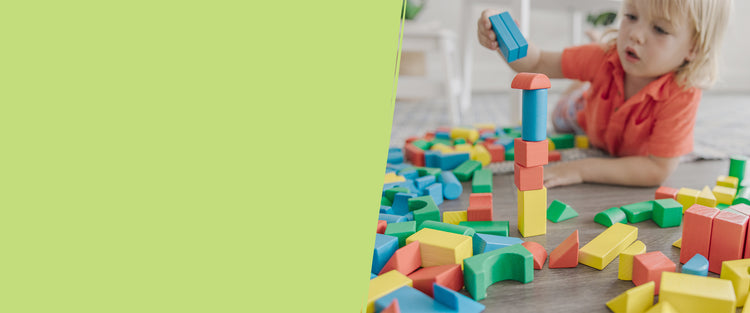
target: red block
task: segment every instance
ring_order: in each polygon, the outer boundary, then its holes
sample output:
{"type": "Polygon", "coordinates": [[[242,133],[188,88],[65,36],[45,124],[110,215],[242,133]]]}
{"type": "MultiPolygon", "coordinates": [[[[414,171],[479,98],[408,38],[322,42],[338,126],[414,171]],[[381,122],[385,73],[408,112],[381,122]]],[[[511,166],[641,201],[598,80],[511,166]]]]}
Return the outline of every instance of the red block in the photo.
{"type": "Polygon", "coordinates": [[[547,139],[538,142],[524,141],[520,138],[516,138],[514,141],[514,159],[517,164],[526,167],[531,167],[540,166],[548,164],[548,160],[549,144],[547,139]]]}
{"type": "Polygon", "coordinates": [[[578,230],[576,230],[550,253],[550,261],[548,267],[551,268],[572,268],[577,266],[578,262],[579,241],[578,230]]]}
{"type": "Polygon", "coordinates": [[[438,127],[435,131],[435,133],[440,132],[445,132],[450,133],[452,129],[451,127],[445,126],[440,126],[442,127],[438,127]]]}
{"type": "Polygon", "coordinates": [[[671,198],[672,199],[676,199],[676,198],[678,191],[677,189],[672,188],[664,186],[661,186],[656,190],[655,195],[655,200],[671,198]]]}
{"type": "Polygon", "coordinates": [[[417,140],[421,139],[421,137],[415,136],[411,137],[410,137],[405,140],[405,144],[407,144],[417,140]]]}
{"type": "Polygon", "coordinates": [[[493,216],[492,193],[471,193],[469,199],[469,206],[467,210],[467,221],[493,221],[493,216]]]}
{"type": "Polygon", "coordinates": [[[487,149],[491,156],[491,158],[490,162],[492,163],[501,162],[505,161],[505,150],[504,146],[487,143],[484,144],[484,145],[486,149],[487,149]]]}
{"type": "Polygon", "coordinates": [[[548,162],[556,162],[561,160],[561,154],[559,151],[555,150],[551,151],[549,151],[548,162]]]}
{"type": "Polygon", "coordinates": [[[543,171],[543,166],[525,167],[516,162],[514,165],[514,180],[515,184],[520,191],[534,190],[542,189],[543,187],[544,176],[543,171]]]}
{"type": "Polygon", "coordinates": [[[709,271],[720,275],[723,261],[742,259],[746,236],[748,223],[748,216],[726,211],[721,211],[714,217],[710,243],[709,271]]]}
{"type": "Polygon", "coordinates": [[[546,75],[537,73],[529,73],[523,72],[517,74],[514,78],[511,83],[511,88],[516,89],[531,90],[542,89],[546,89],[550,88],[551,84],[549,79],[546,75]]]}
{"type": "Polygon", "coordinates": [[[710,256],[709,252],[710,246],[710,239],[712,231],[713,218],[721,211],[717,209],[695,204],[685,211],[683,219],[682,242],[680,252],[680,263],[685,263],[691,259],[695,254],[700,254],[704,256],[708,259],[710,256]]]}
{"type": "Polygon", "coordinates": [[[385,231],[387,226],[387,222],[383,220],[378,220],[377,229],[377,231],[376,232],[380,234],[384,234],[385,231]]]}
{"type": "Polygon", "coordinates": [[[379,274],[380,275],[395,269],[404,275],[408,275],[415,271],[421,267],[421,255],[418,241],[414,241],[396,250],[379,274]]]}
{"type": "Polygon", "coordinates": [[[494,144],[495,141],[497,141],[497,138],[491,137],[487,137],[489,138],[485,138],[483,142],[485,144],[494,144]]]}
{"type": "Polygon", "coordinates": [[[655,281],[655,294],[658,295],[662,272],[675,272],[676,268],[676,264],[670,260],[661,251],[656,251],[633,256],[633,269],[632,280],[635,285],[638,286],[651,281],[655,281]]]}
{"type": "Polygon", "coordinates": [[[446,265],[442,265],[422,268],[407,276],[413,283],[413,287],[432,297],[433,297],[433,283],[437,283],[444,287],[457,291],[461,290],[464,286],[464,279],[460,264],[450,264],[446,265]]]}
{"type": "Polygon", "coordinates": [[[743,214],[750,216],[750,206],[746,204],[742,203],[738,203],[740,204],[736,204],[729,207],[730,208],[743,214]]]}
{"type": "Polygon", "coordinates": [[[435,132],[427,132],[424,137],[425,142],[426,141],[430,141],[434,139],[435,137],[435,132]]]}
{"type": "Polygon", "coordinates": [[[400,313],[400,309],[397,298],[394,298],[390,304],[379,313],[400,313]]]}
{"type": "Polygon", "coordinates": [[[493,203],[492,201],[493,197],[492,198],[492,193],[471,193],[469,197],[469,207],[492,207],[493,203]]]}
{"type": "Polygon", "coordinates": [[[522,243],[522,244],[528,251],[532,253],[534,261],[534,269],[540,270],[543,266],[546,261],[547,255],[548,255],[545,249],[542,245],[531,241],[527,241],[522,243]]]}
{"type": "Polygon", "coordinates": [[[424,151],[410,143],[407,143],[404,148],[405,154],[406,159],[410,162],[415,166],[425,166],[425,160],[424,151]]]}
{"type": "Polygon", "coordinates": [[[478,131],[481,137],[482,134],[489,133],[494,135],[495,131],[494,129],[486,128],[480,128],[478,131]]]}

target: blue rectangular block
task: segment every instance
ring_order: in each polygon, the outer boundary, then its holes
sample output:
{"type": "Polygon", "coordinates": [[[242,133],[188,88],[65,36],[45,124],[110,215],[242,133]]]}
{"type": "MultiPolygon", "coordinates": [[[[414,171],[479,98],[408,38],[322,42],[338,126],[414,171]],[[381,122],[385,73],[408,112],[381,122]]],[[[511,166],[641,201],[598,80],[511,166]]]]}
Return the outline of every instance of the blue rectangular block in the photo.
{"type": "Polygon", "coordinates": [[[511,34],[501,19],[500,15],[494,15],[489,18],[492,28],[496,35],[499,47],[507,62],[511,62],[515,61],[518,57],[518,47],[516,43],[511,34]]]}
{"type": "Polygon", "coordinates": [[[500,17],[503,22],[518,46],[518,52],[517,59],[521,59],[527,55],[528,44],[521,32],[518,28],[515,22],[507,11],[500,14],[500,17]]]}
{"type": "Polygon", "coordinates": [[[464,153],[454,153],[442,154],[440,160],[439,168],[444,171],[449,171],[454,169],[464,162],[470,159],[470,153],[466,152],[464,153]]]}
{"type": "Polygon", "coordinates": [[[547,89],[539,89],[535,90],[522,90],[522,139],[525,141],[532,141],[536,142],[545,140],[547,137],[546,129],[547,125],[547,89]]]}
{"type": "Polygon", "coordinates": [[[428,150],[424,152],[425,166],[425,167],[438,168],[440,167],[440,164],[441,152],[437,150],[428,150]]]}
{"type": "Polygon", "coordinates": [[[522,239],[514,237],[501,236],[486,234],[475,233],[472,239],[473,249],[474,255],[483,253],[495,250],[509,246],[523,243],[522,239]]]}
{"type": "Polygon", "coordinates": [[[387,206],[381,205],[380,208],[379,213],[388,214],[394,214],[393,210],[391,206],[387,206]]]}
{"type": "Polygon", "coordinates": [[[371,269],[371,273],[378,274],[387,262],[399,247],[398,238],[394,236],[380,234],[376,233],[372,265],[371,269]]]}
{"type": "Polygon", "coordinates": [[[450,134],[450,132],[440,131],[439,131],[435,133],[435,138],[446,139],[450,140],[451,139],[450,134]]]}
{"type": "Polygon", "coordinates": [[[426,187],[436,182],[436,177],[433,175],[426,175],[428,176],[423,176],[418,178],[415,180],[416,186],[419,191],[423,191],[426,187]]]}
{"type": "Polygon", "coordinates": [[[406,222],[408,217],[400,215],[390,214],[379,213],[378,221],[379,220],[383,220],[390,224],[391,223],[406,222]]]}

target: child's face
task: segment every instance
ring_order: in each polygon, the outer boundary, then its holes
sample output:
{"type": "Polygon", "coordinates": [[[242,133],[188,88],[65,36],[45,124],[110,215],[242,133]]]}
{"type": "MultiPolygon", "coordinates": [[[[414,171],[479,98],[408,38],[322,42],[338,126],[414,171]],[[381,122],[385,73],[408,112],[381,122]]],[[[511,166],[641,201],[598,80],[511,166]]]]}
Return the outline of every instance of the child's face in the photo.
{"type": "Polygon", "coordinates": [[[686,18],[682,16],[672,16],[672,22],[649,13],[649,6],[647,1],[632,0],[626,2],[624,13],[617,39],[617,48],[619,57],[626,74],[634,77],[654,79],[664,74],[674,71],[687,60],[691,60],[695,56],[692,52],[692,38],[693,33],[686,18]]]}

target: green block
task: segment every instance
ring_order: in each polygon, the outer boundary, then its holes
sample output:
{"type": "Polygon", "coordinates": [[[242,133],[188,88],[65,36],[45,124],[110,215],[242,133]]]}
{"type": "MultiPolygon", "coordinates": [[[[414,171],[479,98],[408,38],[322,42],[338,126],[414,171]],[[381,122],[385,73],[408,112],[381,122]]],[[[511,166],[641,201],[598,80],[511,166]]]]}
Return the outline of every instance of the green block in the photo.
{"type": "Polygon", "coordinates": [[[414,166],[410,166],[408,167],[404,168],[398,171],[397,174],[403,176],[402,172],[403,173],[413,170],[417,170],[419,168],[414,166]]]}
{"type": "Polygon", "coordinates": [[[506,134],[509,135],[507,136],[514,138],[518,138],[522,137],[522,132],[518,130],[512,130],[506,134]]]}
{"type": "Polygon", "coordinates": [[[568,205],[562,202],[554,199],[547,210],[547,219],[555,223],[567,220],[578,216],[579,214],[573,209],[568,205]]]}
{"type": "Polygon", "coordinates": [[[620,223],[627,224],[627,219],[626,215],[624,211],[617,207],[612,208],[608,209],[599,213],[595,215],[594,221],[604,226],[609,227],[616,223],[620,223]]]}
{"type": "Polygon", "coordinates": [[[423,222],[430,220],[440,222],[440,212],[438,207],[431,196],[422,196],[409,199],[408,204],[409,209],[413,214],[418,228],[423,222]]]}
{"type": "Polygon", "coordinates": [[[501,236],[508,236],[509,232],[509,221],[460,221],[459,225],[473,228],[477,233],[494,235],[501,236]]]}
{"type": "Polygon", "coordinates": [[[396,188],[387,189],[385,192],[385,197],[392,203],[394,200],[395,194],[400,193],[409,193],[409,189],[404,187],[394,187],[396,188]]]}
{"type": "Polygon", "coordinates": [[[517,244],[477,255],[464,259],[464,277],[466,289],[473,298],[477,301],[482,300],[486,298],[486,289],[491,285],[497,282],[507,280],[514,280],[525,284],[533,281],[534,276],[533,261],[533,256],[525,247],[517,244]]]}
{"type": "Polygon", "coordinates": [[[746,163],[747,159],[743,156],[739,156],[735,155],[730,157],[729,175],[727,176],[738,177],[740,184],[743,180],[744,176],[746,167],[746,163]]]}
{"type": "Polygon", "coordinates": [[[750,187],[743,187],[739,189],[734,199],[732,204],[736,204],[743,203],[749,205],[750,205],[750,187]]]}
{"type": "Polygon", "coordinates": [[[450,139],[440,138],[433,138],[435,139],[431,140],[431,146],[437,144],[442,144],[448,146],[452,146],[452,142],[450,139]]]}
{"type": "Polygon", "coordinates": [[[486,168],[484,169],[480,169],[474,172],[473,176],[472,185],[472,193],[491,193],[493,188],[492,173],[490,169],[486,168]]]}
{"type": "Polygon", "coordinates": [[[465,226],[456,225],[452,224],[429,220],[422,223],[418,228],[419,231],[425,228],[428,228],[461,235],[472,236],[477,232],[472,228],[465,226]]]}
{"type": "Polygon", "coordinates": [[[380,205],[388,206],[392,206],[392,201],[387,198],[386,196],[382,196],[380,205]]]}
{"type": "Polygon", "coordinates": [[[472,177],[474,172],[482,168],[481,162],[474,160],[467,160],[454,169],[453,172],[457,179],[462,182],[469,181],[472,177]]]}
{"type": "Polygon", "coordinates": [[[718,203],[716,207],[717,209],[722,210],[726,209],[726,208],[730,207],[730,205],[721,203],[718,203]]]}
{"type": "Polygon", "coordinates": [[[477,141],[473,143],[473,146],[478,146],[476,145],[480,144],[484,142],[484,139],[478,139],[477,141]]]}
{"type": "Polygon", "coordinates": [[[414,234],[417,230],[416,221],[410,221],[406,222],[392,223],[387,224],[384,234],[396,237],[398,238],[399,246],[402,247],[406,244],[405,242],[408,237],[414,234]]]}
{"type": "Polygon", "coordinates": [[[654,207],[654,200],[650,201],[646,201],[627,205],[621,207],[621,209],[626,215],[627,219],[629,223],[636,223],[651,219],[654,207]]]}
{"type": "Polygon", "coordinates": [[[563,149],[574,148],[575,146],[575,135],[571,134],[557,134],[559,135],[554,135],[549,137],[550,140],[554,143],[555,147],[555,149],[563,149]]]}
{"type": "Polygon", "coordinates": [[[429,150],[431,146],[431,143],[420,139],[421,140],[416,140],[412,142],[413,145],[423,150],[429,150]]]}
{"type": "Polygon", "coordinates": [[[505,161],[513,161],[514,159],[514,148],[510,148],[512,149],[507,149],[505,152],[505,161]]]}
{"type": "Polygon", "coordinates": [[[453,141],[453,145],[465,144],[466,142],[467,141],[463,138],[457,138],[453,141]]]}
{"type": "Polygon", "coordinates": [[[670,227],[680,226],[683,217],[682,210],[682,205],[674,199],[669,198],[665,199],[654,200],[652,220],[658,225],[663,228],[670,227]]]}
{"type": "Polygon", "coordinates": [[[442,170],[439,168],[419,167],[418,166],[417,170],[419,177],[427,176],[431,175],[436,177],[436,179],[439,179],[440,174],[442,170]]]}

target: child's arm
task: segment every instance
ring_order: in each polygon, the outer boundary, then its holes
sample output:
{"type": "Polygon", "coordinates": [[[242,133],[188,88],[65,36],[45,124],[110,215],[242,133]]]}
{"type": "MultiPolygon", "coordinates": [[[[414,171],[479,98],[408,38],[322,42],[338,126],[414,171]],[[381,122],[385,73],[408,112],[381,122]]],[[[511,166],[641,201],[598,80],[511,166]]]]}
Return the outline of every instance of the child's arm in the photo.
{"type": "MultiPolygon", "coordinates": [[[[527,56],[512,62],[508,64],[515,72],[525,72],[540,73],[544,74],[550,78],[563,78],[561,62],[562,52],[555,52],[541,51],[527,38],[528,45],[527,56]]],[[[483,11],[481,16],[478,21],[478,38],[481,45],[489,49],[500,53],[497,39],[490,22],[489,17],[495,15],[502,13],[497,10],[488,9],[483,11]]]]}
{"type": "Polygon", "coordinates": [[[679,162],[679,157],[666,158],[651,156],[633,156],[618,158],[588,158],[559,164],[544,169],[544,185],[548,188],[585,182],[635,186],[657,186],[664,182],[667,178],[676,168],[679,162]]]}

